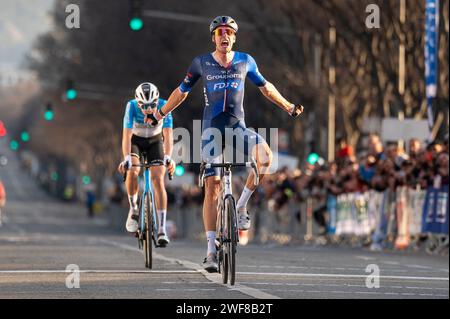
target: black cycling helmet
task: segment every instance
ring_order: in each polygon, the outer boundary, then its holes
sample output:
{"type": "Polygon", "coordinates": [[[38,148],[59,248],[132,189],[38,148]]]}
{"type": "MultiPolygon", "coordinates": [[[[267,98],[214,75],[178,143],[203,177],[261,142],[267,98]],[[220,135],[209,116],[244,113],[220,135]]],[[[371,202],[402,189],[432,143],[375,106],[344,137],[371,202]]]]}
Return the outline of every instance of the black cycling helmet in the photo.
{"type": "Polygon", "coordinates": [[[210,33],[214,33],[212,32],[217,28],[221,26],[227,26],[231,28],[237,33],[238,29],[238,26],[236,22],[232,17],[228,16],[216,16],[210,24],[210,33]]]}

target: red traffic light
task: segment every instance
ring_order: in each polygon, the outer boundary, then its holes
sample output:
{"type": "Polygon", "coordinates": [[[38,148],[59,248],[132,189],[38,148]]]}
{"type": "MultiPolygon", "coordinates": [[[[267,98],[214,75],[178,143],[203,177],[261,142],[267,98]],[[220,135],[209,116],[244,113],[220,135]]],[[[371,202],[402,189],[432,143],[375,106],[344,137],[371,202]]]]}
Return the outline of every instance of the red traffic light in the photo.
{"type": "Polygon", "coordinates": [[[0,121],[0,137],[2,137],[6,136],[7,132],[6,127],[5,129],[4,125],[2,121],[0,121]]]}

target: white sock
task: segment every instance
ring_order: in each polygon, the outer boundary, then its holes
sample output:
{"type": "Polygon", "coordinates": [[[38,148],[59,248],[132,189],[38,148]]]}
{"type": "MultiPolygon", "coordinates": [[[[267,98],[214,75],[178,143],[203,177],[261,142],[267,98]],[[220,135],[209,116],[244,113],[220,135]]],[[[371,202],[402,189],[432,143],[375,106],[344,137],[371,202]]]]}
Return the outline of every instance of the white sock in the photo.
{"type": "Polygon", "coordinates": [[[207,253],[207,255],[212,254],[216,254],[216,245],[215,247],[216,232],[214,231],[207,231],[206,234],[208,246],[207,253]]]}
{"type": "Polygon", "coordinates": [[[157,210],[158,217],[159,221],[159,233],[166,233],[166,218],[167,210],[157,210]]]}
{"type": "Polygon", "coordinates": [[[137,203],[138,195],[137,193],[135,194],[130,196],[130,194],[128,197],[130,205],[130,209],[131,208],[135,210],[137,209],[137,203]]]}
{"type": "Polygon", "coordinates": [[[255,191],[250,189],[245,186],[239,199],[236,206],[238,210],[239,213],[245,213],[247,212],[247,208],[246,208],[248,201],[253,193],[255,191]]]}

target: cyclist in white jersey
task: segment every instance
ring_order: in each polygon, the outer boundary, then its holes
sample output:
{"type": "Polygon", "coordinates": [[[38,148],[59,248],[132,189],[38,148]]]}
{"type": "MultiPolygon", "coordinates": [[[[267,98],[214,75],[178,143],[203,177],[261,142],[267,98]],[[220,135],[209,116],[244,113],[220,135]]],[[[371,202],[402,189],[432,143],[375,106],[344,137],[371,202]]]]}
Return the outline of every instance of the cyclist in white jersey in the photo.
{"type": "MultiPolygon", "coordinates": [[[[126,227],[128,232],[135,233],[138,229],[138,207],[137,203],[138,191],[138,176],[141,168],[131,166],[138,164],[142,153],[146,154],[148,161],[157,160],[164,160],[168,169],[170,174],[174,174],[175,164],[171,157],[173,146],[173,123],[172,116],[168,115],[165,119],[155,126],[146,123],[146,116],[154,111],[152,109],[159,109],[167,102],[159,97],[159,92],[156,86],[151,83],[147,82],[139,85],[135,92],[135,99],[129,101],[127,104],[123,121],[123,127],[122,148],[124,159],[120,164],[118,170],[123,174],[126,168],[129,168],[126,181],[126,185],[130,206],[126,227]]],[[[164,183],[165,170],[165,166],[154,166],[150,168],[151,174],[151,179],[154,191],[156,208],[160,224],[158,236],[158,244],[164,247],[170,242],[166,232],[167,196],[164,183]]]]}
{"type": "MultiPolygon", "coordinates": [[[[202,125],[202,131],[211,128],[217,129],[221,132],[231,128],[237,128],[244,133],[235,137],[245,143],[244,135],[255,141],[248,153],[255,157],[260,175],[261,181],[268,172],[272,161],[272,153],[268,145],[261,136],[247,129],[245,124],[243,104],[245,81],[247,77],[258,87],[264,96],[284,111],[295,117],[299,116],[303,111],[303,106],[299,104],[295,105],[284,98],[273,84],[265,80],[259,71],[255,61],[249,54],[232,50],[236,37],[238,26],[235,20],[228,16],[217,16],[210,24],[211,39],[215,46],[214,52],[197,56],[192,62],[182,83],[173,91],[164,107],[148,116],[154,126],[184,101],[192,88],[198,80],[202,78],[205,103],[202,125]]],[[[218,270],[215,242],[216,234],[217,202],[220,191],[219,169],[212,169],[205,172],[205,197],[203,209],[204,224],[207,238],[207,256],[204,261],[204,268],[211,273],[218,270]]],[[[236,205],[239,215],[239,229],[248,230],[250,226],[250,220],[247,209],[248,200],[256,188],[253,183],[254,176],[250,173],[243,191],[236,205]]],[[[202,137],[202,158],[210,162],[216,162],[221,158],[216,154],[204,154],[210,143],[219,143],[221,142],[202,137]],[[206,158],[211,155],[212,161],[206,158]]]]}

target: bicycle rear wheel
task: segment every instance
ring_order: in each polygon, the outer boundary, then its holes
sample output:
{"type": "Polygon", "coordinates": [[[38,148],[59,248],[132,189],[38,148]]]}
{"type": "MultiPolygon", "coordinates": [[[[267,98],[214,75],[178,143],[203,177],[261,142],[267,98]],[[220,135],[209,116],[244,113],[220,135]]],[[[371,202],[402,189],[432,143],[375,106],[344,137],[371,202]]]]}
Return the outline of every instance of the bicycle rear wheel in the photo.
{"type": "Polygon", "coordinates": [[[152,269],[152,248],[153,226],[153,215],[151,197],[148,192],[145,197],[144,203],[145,215],[145,227],[143,244],[145,259],[145,267],[152,269]]]}
{"type": "Polygon", "coordinates": [[[237,223],[235,202],[233,196],[228,196],[225,200],[225,208],[227,220],[226,220],[228,231],[227,249],[228,251],[228,266],[230,281],[230,285],[235,285],[236,261],[236,250],[238,234],[237,231],[237,223]]]}

